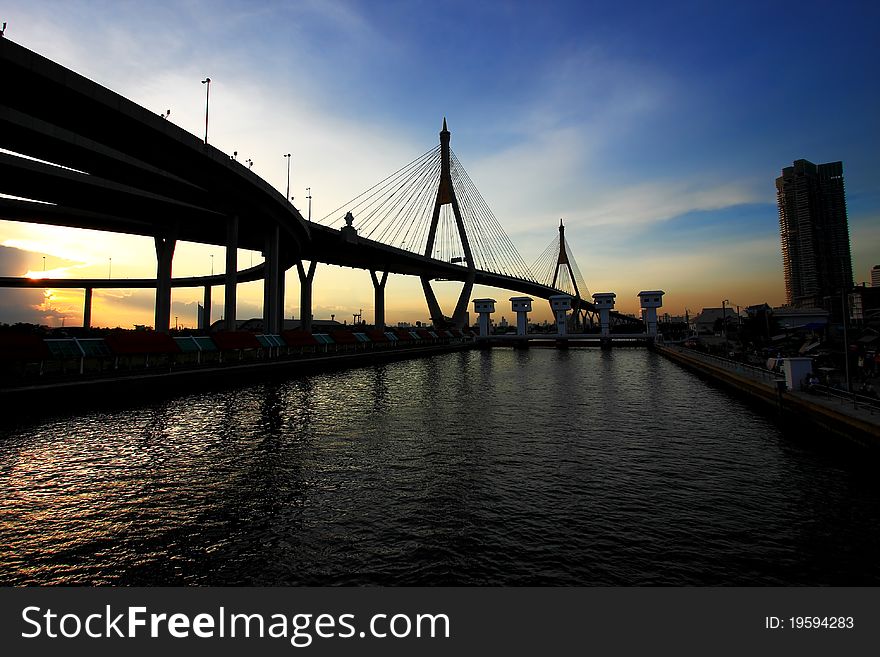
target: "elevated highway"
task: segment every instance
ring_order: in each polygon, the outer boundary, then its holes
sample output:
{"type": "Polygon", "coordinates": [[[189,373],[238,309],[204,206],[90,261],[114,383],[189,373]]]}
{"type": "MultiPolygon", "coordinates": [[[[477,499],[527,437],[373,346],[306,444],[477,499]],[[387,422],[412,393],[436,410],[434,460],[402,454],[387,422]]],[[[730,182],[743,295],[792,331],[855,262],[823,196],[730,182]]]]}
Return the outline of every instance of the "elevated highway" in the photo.
{"type": "MultiPolygon", "coordinates": [[[[304,325],[310,325],[312,280],[317,262],[370,270],[376,287],[377,324],[384,324],[384,283],[389,273],[421,277],[434,321],[445,320],[428,282],[435,279],[462,281],[465,285],[454,319],[461,322],[461,307],[473,284],[487,285],[547,299],[561,290],[531,280],[476,268],[472,258],[459,265],[357,235],[357,226],[340,230],[306,221],[292,203],[243,164],[157,114],[88,79],[4,38],[0,38],[0,75],[5,93],[0,98],[0,150],[0,205],[0,219],[90,229],[152,237],[156,243],[157,279],[110,281],[104,279],[15,281],[5,278],[0,285],[22,287],[78,287],[88,290],[103,287],[156,287],[156,330],[169,329],[171,287],[205,286],[207,309],[210,314],[210,286],[224,284],[226,308],[235,308],[237,282],[264,279],[264,325],[268,331],[278,330],[283,316],[284,271],[296,265],[302,282],[301,303],[304,325]],[[171,266],[177,240],[225,247],[227,275],[171,280],[171,266]],[[266,264],[237,273],[237,248],[261,251],[266,264]]],[[[453,193],[451,180],[441,181],[439,197],[453,193]]],[[[235,329],[235,312],[226,312],[227,329],[235,329]]],[[[592,303],[578,298],[579,307],[593,312],[592,303]]]]}

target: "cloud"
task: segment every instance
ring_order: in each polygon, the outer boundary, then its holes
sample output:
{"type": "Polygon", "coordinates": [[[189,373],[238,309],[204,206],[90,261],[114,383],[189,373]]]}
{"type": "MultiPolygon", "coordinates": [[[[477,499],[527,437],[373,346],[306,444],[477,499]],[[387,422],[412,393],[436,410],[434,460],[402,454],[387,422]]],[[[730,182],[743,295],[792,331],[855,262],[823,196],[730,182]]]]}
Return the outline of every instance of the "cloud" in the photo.
{"type": "Polygon", "coordinates": [[[82,263],[62,257],[44,249],[40,249],[41,245],[34,243],[22,243],[22,246],[28,246],[32,248],[23,248],[15,245],[15,240],[8,240],[6,244],[0,245],[0,276],[39,278],[44,277],[63,278],[68,277],[79,268],[83,267],[82,263]]]}
{"type": "Polygon", "coordinates": [[[0,276],[21,276],[37,262],[38,258],[24,250],[3,245],[0,245],[0,276]]]}
{"type": "Polygon", "coordinates": [[[680,100],[681,84],[668,73],[649,63],[637,63],[613,57],[599,46],[573,51],[539,75],[532,101],[504,113],[503,119],[491,124],[491,131],[506,133],[509,145],[487,155],[477,154],[473,161],[462,161],[477,186],[527,262],[532,262],[554,238],[559,219],[564,218],[570,235],[579,235],[581,242],[612,241],[652,223],[662,222],[694,211],[715,210],[765,200],[766,193],[748,173],[712,175],[701,171],[677,173],[644,165],[640,149],[651,149],[649,129],[675,111],[680,100]],[[621,153],[621,143],[634,150],[621,153]]]}
{"type": "Polygon", "coordinates": [[[0,289],[0,323],[12,324],[17,323],[45,324],[42,313],[38,309],[43,301],[43,291],[35,289],[0,289]]]}
{"type": "MultiPolygon", "coordinates": [[[[772,169],[765,164],[779,147],[753,127],[730,126],[730,136],[715,126],[719,97],[703,98],[712,87],[675,64],[675,56],[634,56],[658,44],[638,34],[609,32],[607,16],[597,15],[595,24],[577,34],[558,22],[568,11],[547,11],[526,26],[519,9],[507,7],[468,14],[448,41],[422,40],[413,27],[428,17],[447,27],[452,22],[442,9],[376,7],[344,2],[260,3],[191,1],[153,4],[13,1],[9,37],[158,113],[171,108],[170,121],[201,137],[204,129],[205,87],[198,81],[211,76],[210,142],[224,151],[255,160],[254,171],[282,192],[286,186],[286,152],[293,153],[290,190],[305,213],[305,187],[312,188],[314,219],[326,215],[433,146],[442,113],[449,115],[455,152],[527,263],[533,260],[555,236],[559,217],[564,218],[587,282],[635,287],[639,281],[670,280],[680,289],[698,286],[697,267],[709,267],[705,280],[714,280],[713,258],[691,252],[698,240],[662,240],[662,253],[645,256],[661,224],[696,211],[711,212],[755,202],[772,203],[772,169]],[[455,42],[479,34],[495,48],[491,57],[466,61],[478,45],[455,42]],[[518,25],[515,49],[500,41],[510,20],[518,25]],[[528,42],[537,22],[541,41],[528,42]],[[488,14],[499,20],[498,25],[485,25],[488,14]],[[544,39],[553,31],[562,34],[556,41],[544,39]],[[689,269],[675,276],[674,263],[689,269]]],[[[147,277],[155,274],[155,254],[149,239],[1,222],[0,244],[65,259],[77,275],[105,276],[112,256],[114,276],[147,277]]],[[[314,300],[321,313],[336,308],[345,314],[372,307],[372,289],[365,273],[321,267],[314,300]]],[[[760,249],[731,232],[715,250],[747,259],[763,272],[779,265],[775,238],[760,249]]],[[[222,249],[181,244],[175,256],[174,275],[208,273],[213,252],[216,272],[223,271],[222,249]]],[[[425,314],[419,282],[409,280],[388,298],[388,312],[425,314]]],[[[853,253],[859,269],[872,258],[878,238],[852,223],[853,253]]],[[[152,292],[143,298],[115,297],[120,309],[152,324],[152,292]]],[[[259,314],[263,298],[260,284],[240,288],[239,316],[259,314]]],[[[298,286],[288,283],[287,310],[298,307],[298,286]]],[[[727,259],[729,279],[750,276],[727,259]]],[[[722,73],[711,78],[719,86],[730,82],[722,73]]],[[[20,272],[42,268],[41,258],[20,272]]],[[[176,299],[199,292],[175,292],[176,299]]]]}
{"type": "Polygon", "coordinates": [[[638,227],[643,224],[663,221],[695,211],[718,210],[765,200],[752,186],[738,181],[707,181],[699,180],[683,181],[667,180],[663,181],[650,181],[620,187],[609,192],[600,192],[594,196],[592,206],[578,214],[572,209],[573,223],[587,227],[607,226],[614,229],[638,227]]]}

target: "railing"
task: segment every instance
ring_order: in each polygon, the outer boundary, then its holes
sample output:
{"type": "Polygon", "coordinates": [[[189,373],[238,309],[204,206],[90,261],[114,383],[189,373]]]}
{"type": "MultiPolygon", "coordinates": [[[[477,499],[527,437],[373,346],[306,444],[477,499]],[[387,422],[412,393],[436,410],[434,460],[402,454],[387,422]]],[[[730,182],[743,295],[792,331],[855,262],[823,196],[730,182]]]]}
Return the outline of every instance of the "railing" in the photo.
{"type": "Polygon", "coordinates": [[[664,347],[694,358],[723,368],[739,374],[750,376],[768,384],[775,388],[777,380],[782,377],[782,374],[756,366],[701,352],[691,349],[674,346],[667,343],[664,347]]]}
{"type": "Polygon", "coordinates": [[[876,412],[880,412],[880,400],[860,394],[822,385],[814,385],[804,390],[807,392],[820,395],[831,398],[843,404],[852,404],[854,408],[859,408],[869,411],[872,415],[876,412]]]}

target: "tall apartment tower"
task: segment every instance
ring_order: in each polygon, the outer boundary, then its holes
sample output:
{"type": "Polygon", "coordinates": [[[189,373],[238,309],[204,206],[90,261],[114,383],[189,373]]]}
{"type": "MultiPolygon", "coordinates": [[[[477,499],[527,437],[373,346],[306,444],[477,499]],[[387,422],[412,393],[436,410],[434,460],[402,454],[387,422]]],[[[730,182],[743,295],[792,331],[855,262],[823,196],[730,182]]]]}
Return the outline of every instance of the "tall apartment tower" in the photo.
{"type": "Polygon", "coordinates": [[[874,265],[870,273],[871,287],[880,287],[880,265],[874,265]]]}
{"type": "Polygon", "coordinates": [[[776,183],[787,303],[796,307],[824,307],[826,298],[852,288],[853,278],[842,166],[842,161],[816,165],[806,160],[795,160],[792,166],[784,168],[776,183]]]}

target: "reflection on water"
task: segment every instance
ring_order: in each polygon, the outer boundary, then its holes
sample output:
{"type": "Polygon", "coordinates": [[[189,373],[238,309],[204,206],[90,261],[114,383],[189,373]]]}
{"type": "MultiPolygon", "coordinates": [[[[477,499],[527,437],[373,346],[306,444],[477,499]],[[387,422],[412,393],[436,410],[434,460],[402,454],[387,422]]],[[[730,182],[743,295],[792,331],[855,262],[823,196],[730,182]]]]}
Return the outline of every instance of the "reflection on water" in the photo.
{"type": "Polygon", "coordinates": [[[172,399],[160,404],[56,418],[39,423],[0,429],[0,579],[3,583],[224,584],[878,584],[880,494],[869,462],[780,430],[772,415],[762,414],[655,355],[639,350],[536,350],[464,352],[172,399]]]}

